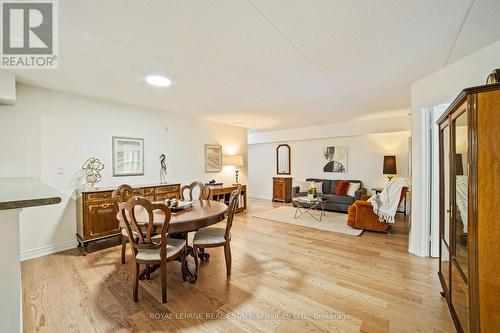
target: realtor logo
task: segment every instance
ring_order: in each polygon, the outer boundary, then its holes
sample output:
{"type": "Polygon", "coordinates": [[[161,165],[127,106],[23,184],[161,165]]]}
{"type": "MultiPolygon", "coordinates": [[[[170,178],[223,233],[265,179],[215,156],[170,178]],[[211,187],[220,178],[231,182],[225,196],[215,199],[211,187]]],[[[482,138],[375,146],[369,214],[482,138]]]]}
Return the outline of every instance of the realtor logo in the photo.
{"type": "Polygon", "coordinates": [[[1,68],[12,69],[46,69],[57,68],[57,24],[56,5],[55,1],[26,2],[20,1],[3,1],[1,6],[2,12],[1,16],[2,20],[2,41],[1,68]]]}

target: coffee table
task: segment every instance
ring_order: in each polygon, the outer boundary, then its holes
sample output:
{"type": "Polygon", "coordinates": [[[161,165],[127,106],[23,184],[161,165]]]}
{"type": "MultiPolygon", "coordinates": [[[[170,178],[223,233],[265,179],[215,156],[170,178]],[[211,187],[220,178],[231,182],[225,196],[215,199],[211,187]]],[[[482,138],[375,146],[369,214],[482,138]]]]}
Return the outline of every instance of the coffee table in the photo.
{"type": "Polygon", "coordinates": [[[296,205],[296,209],[294,217],[296,219],[307,213],[316,220],[320,222],[322,221],[322,217],[325,215],[324,208],[324,204],[327,200],[323,197],[318,197],[314,198],[310,197],[297,197],[292,199],[296,205]],[[311,213],[315,211],[320,212],[319,218],[311,213]]]}

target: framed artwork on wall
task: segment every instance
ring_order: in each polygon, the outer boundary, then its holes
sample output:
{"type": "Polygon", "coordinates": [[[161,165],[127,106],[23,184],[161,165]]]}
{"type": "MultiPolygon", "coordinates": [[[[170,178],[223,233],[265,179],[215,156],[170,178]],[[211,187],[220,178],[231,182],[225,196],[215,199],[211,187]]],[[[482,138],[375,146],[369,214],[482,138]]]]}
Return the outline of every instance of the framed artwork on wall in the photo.
{"type": "Polygon", "coordinates": [[[222,169],[222,146],[220,145],[206,144],[205,147],[205,172],[213,173],[214,172],[220,172],[222,169]]]}
{"type": "Polygon", "coordinates": [[[323,172],[347,173],[347,146],[330,146],[323,149],[322,163],[323,167],[323,172]]]}
{"type": "Polygon", "coordinates": [[[140,138],[120,137],[113,136],[112,140],[113,156],[113,176],[131,176],[144,175],[144,139],[140,138]]]}

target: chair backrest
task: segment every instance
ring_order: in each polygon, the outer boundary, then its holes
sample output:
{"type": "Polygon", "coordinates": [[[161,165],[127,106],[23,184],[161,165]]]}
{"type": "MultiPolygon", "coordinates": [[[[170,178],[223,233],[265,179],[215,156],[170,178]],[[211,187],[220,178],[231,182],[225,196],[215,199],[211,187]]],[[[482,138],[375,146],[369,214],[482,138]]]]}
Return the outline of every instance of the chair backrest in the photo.
{"type": "Polygon", "coordinates": [[[228,208],[227,222],[226,225],[225,238],[227,241],[230,235],[230,231],[238,203],[241,192],[241,187],[239,186],[236,190],[232,191],[230,196],[228,208]]]}
{"type": "MultiPolygon", "coordinates": [[[[122,184],[116,189],[112,192],[112,199],[115,205],[117,212],[121,212],[122,210],[126,209],[126,203],[132,196],[133,198],[133,189],[130,185],[126,184],[122,184]]],[[[119,219],[120,227],[125,228],[124,222],[119,219]]]]}
{"type": "Polygon", "coordinates": [[[407,192],[410,189],[407,187],[403,187],[401,191],[401,195],[398,203],[398,207],[400,205],[405,197],[407,192]]]}
{"type": "Polygon", "coordinates": [[[210,199],[211,191],[209,186],[203,184],[203,183],[199,181],[195,181],[191,183],[191,184],[183,186],[181,189],[181,198],[184,200],[194,200],[194,199],[208,200],[210,199]],[[193,191],[197,188],[199,188],[199,192],[197,197],[195,198],[193,196],[193,191]]]}
{"type": "Polygon", "coordinates": [[[124,219],[129,238],[134,248],[135,253],[137,253],[137,249],[155,249],[161,247],[161,257],[166,259],[166,251],[167,233],[171,218],[171,212],[169,208],[163,204],[154,204],[145,198],[136,196],[129,199],[126,204],[127,215],[123,209],[122,212],[122,218],[124,219]],[[154,212],[158,210],[162,211],[164,215],[161,231],[161,243],[153,243],[152,238],[154,230],[154,212]],[[134,230],[137,234],[137,240],[133,235],[134,230]]]}
{"type": "Polygon", "coordinates": [[[122,184],[116,189],[112,192],[112,199],[117,206],[120,202],[125,202],[133,196],[133,189],[130,185],[126,184],[122,184]]]}

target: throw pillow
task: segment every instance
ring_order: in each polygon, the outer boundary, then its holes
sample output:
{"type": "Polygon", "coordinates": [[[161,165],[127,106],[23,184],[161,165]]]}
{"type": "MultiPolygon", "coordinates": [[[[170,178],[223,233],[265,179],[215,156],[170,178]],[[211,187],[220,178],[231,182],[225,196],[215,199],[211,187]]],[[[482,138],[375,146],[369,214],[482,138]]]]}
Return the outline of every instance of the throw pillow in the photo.
{"type": "Polygon", "coordinates": [[[297,184],[299,187],[299,192],[306,192],[308,191],[310,187],[310,183],[306,181],[298,181],[297,184]]]}
{"type": "Polygon", "coordinates": [[[345,182],[341,180],[340,181],[339,180],[335,189],[335,192],[332,194],[343,195],[343,190],[345,182]]]}
{"type": "Polygon", "coordinates": [[[313,182],[314,186],[317,188],[317,192],[315,193],[319,194],[323,194],[323,188],[322,190],[323,183],[321,182],[313,182]]]}
{"type": "Polygon", "coordinates": [[[343,185],[342,191],[342,195],[347,195],[348,189],[349,191],[350,183],[346,181],[345,181],[343,185]]]}
{"type": "Polygon", "coordinates": [[[359,189],[361,184],[359,183],[348,183],[350,184],[348,189],[347,194],[348,196],[355,197],[355,192],[359,189]]]}

